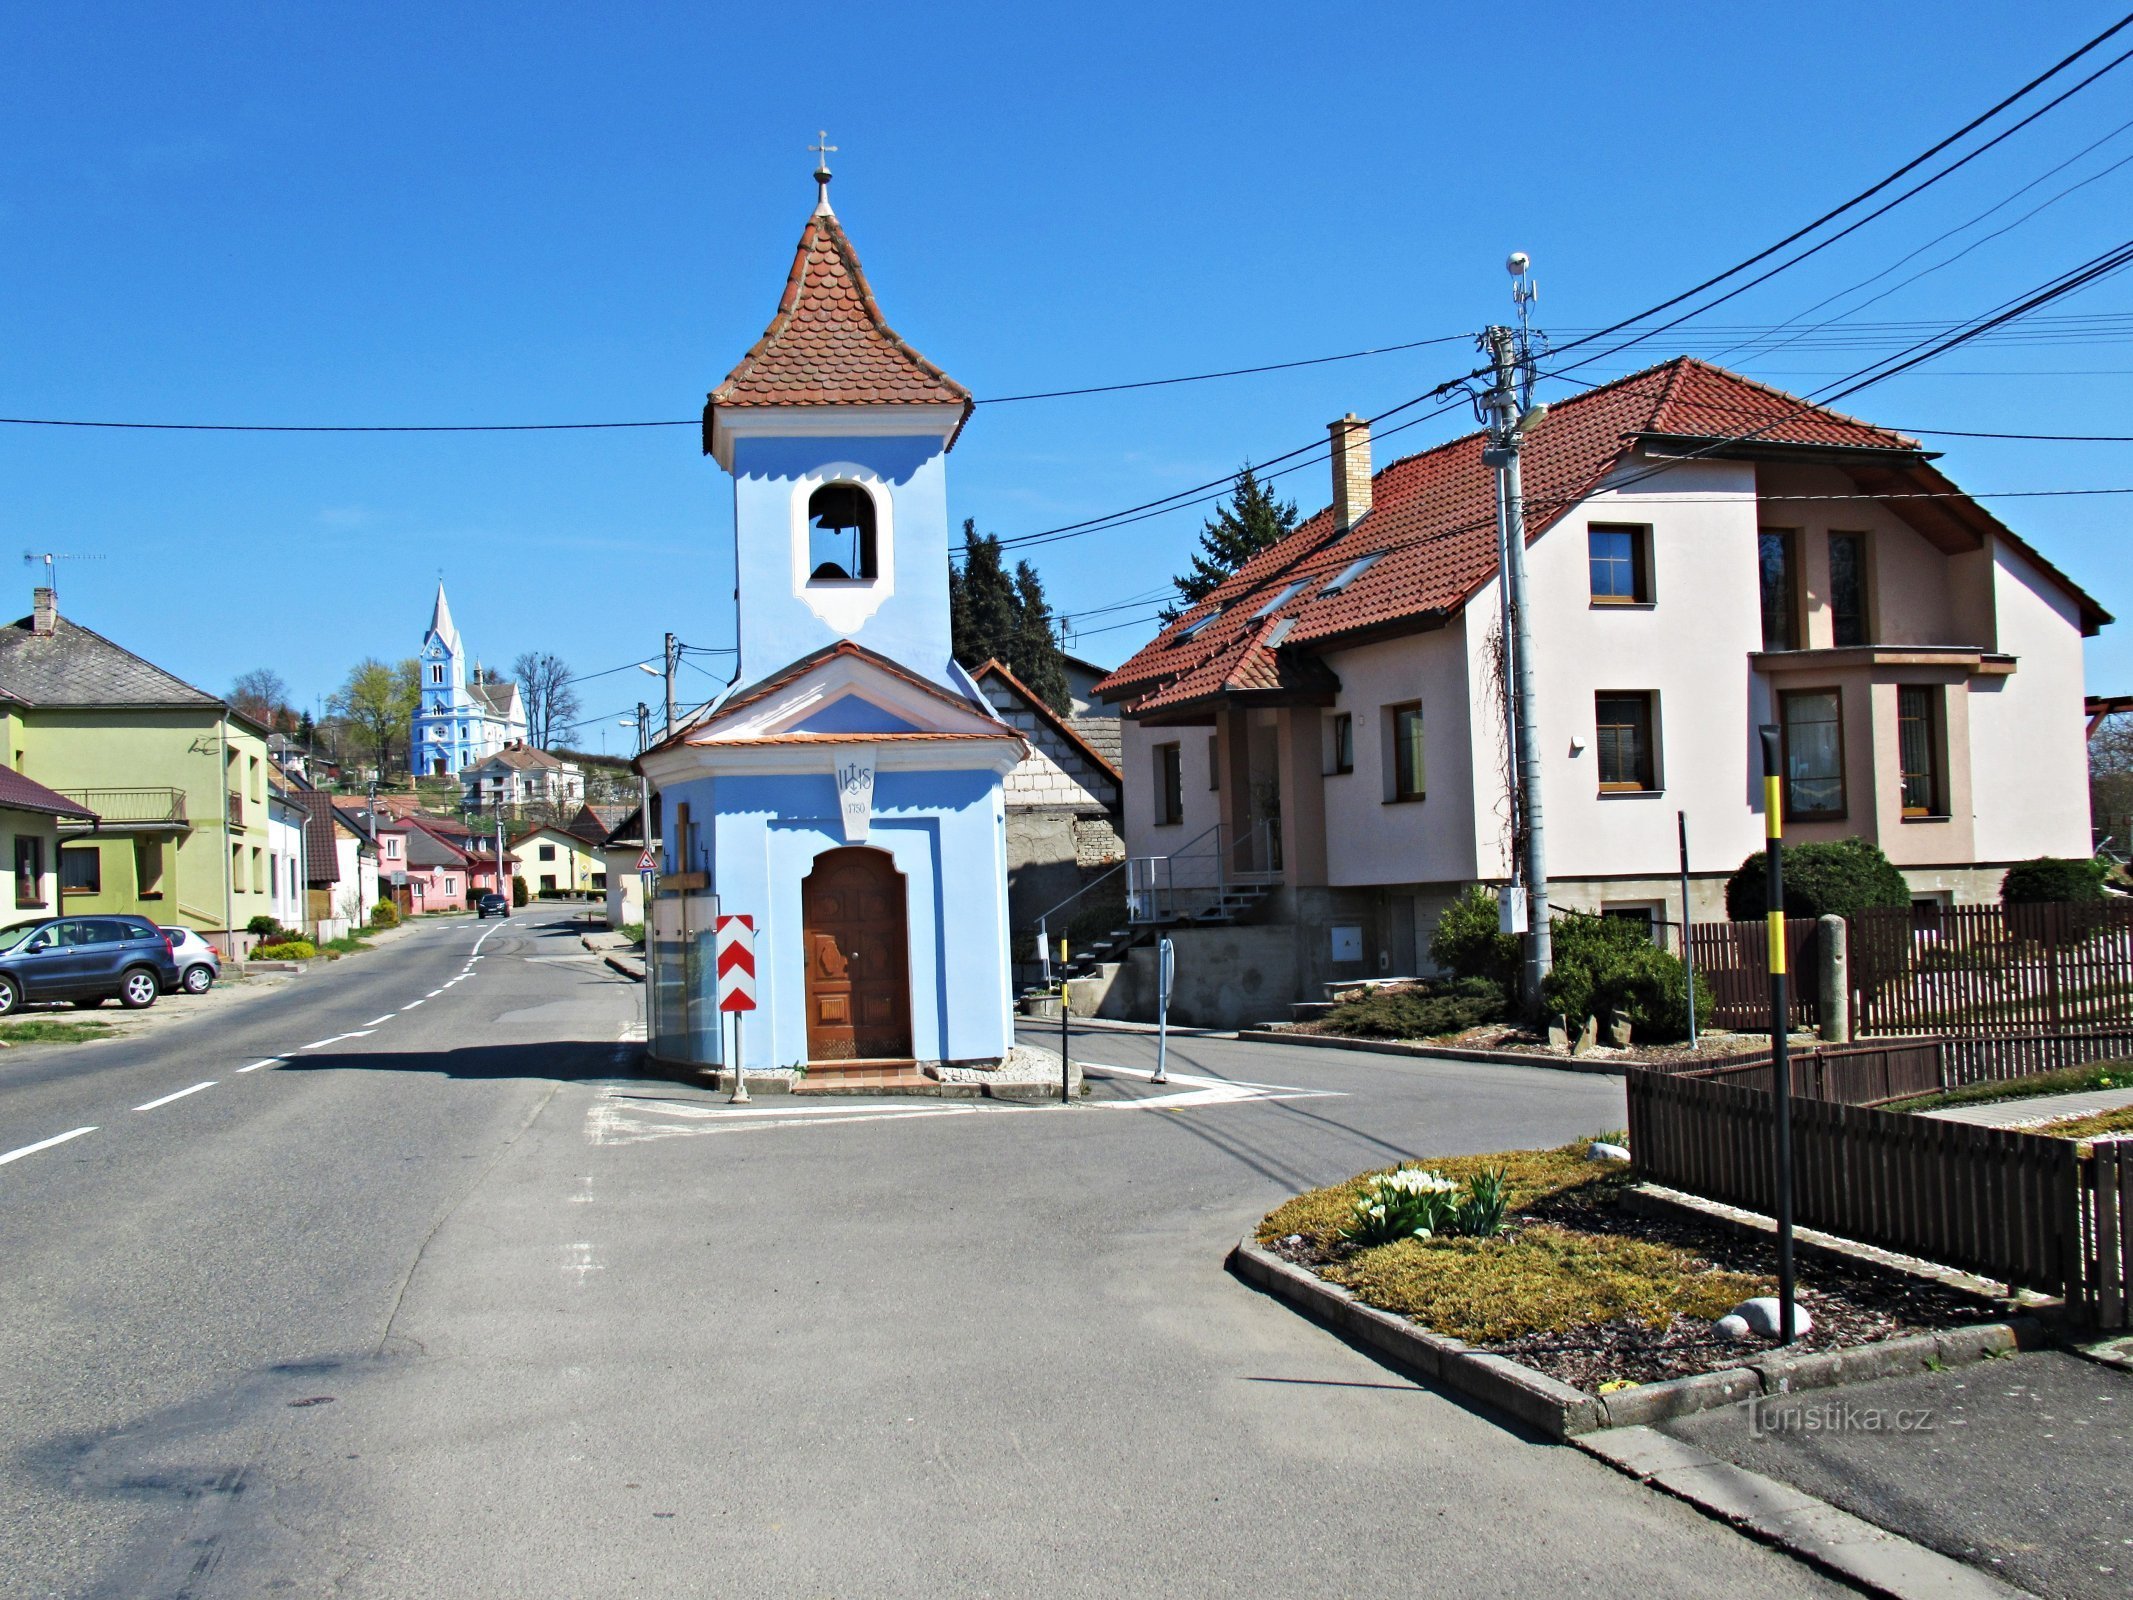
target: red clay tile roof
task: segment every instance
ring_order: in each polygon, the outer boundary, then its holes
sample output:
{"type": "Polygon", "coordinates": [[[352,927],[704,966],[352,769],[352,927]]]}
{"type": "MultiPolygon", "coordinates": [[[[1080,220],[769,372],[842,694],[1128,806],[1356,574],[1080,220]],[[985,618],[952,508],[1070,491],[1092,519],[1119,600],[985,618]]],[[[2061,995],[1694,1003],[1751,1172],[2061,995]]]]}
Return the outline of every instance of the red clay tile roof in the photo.
{"type": "MultiPolygon", "coordinates": [[[[1335,530],[1331,508],[1319,511],[1280,544],[1263,551],[1095,687],[1106,699],[1127,701],[1127,710],[1168,709],[1242,689],[1311,690],[1301,676],[1301,651],[1359,631],[1394,625],[1425,626],[1455,614],[1496,571],[1493,470],[1481,462],[1483,437],[1477,432],[1392,463],[1373,476],[1373,510],[1344,535],[1335,530]],[[1241,600],[1269,598],[1297,579],[1307,580],[1300,592],[1263,618],[1241,600]],[[1333,595],[1325,589],[1350,564],[1373,554],[1376,562],[1333,595]],[[1271,623],[1289,621],[1277,648],[1269,648],[1271,623]],[[1188,637],[1195,623],[1216,619],[1188,637]]],[[[1872,452],[1874,461],[1920,455],[1917,442],[1684,356],[1557,403],[1522,451],[1529,542],[1591,493],[1639,438],[1704,441],[1753,434],[1753,444],[1872,452]]]]}
{"type": "Polygon", "coordinates": [[[969,391],[912,348],[884,320],[851,245],[834,214],[823,209],[809,219],[777,311],[765,332],[708,398],[704,416],[704,449],[711,454],[712,412],[721,407],[929,404],[960,404],[966,420],[974,404],[969,391]]]}

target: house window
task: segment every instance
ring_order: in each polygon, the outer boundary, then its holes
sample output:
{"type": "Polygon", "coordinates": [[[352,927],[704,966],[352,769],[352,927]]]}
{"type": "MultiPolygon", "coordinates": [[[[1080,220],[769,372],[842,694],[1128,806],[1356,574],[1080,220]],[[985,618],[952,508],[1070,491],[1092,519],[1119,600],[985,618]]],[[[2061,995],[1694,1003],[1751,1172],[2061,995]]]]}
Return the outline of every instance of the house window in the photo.
{"type": "Polygon", "coordinates": [[[268,861],[269,871],[269,892],[277,901],[280,896],[280,856],[271,856],[268,861]]]}
{"type": "Polygon", "coordinates": [[[1939,759],[1938,691],[1930,686],[1902,685],[1898,687],[1898,717],[1902,810],[1906,818],[1945,815],[1939,759]]]}
{"type": "Polygon", "coordinates": [[[1603,692],[1596,695],[1596,749],[1601,792],[1640,792],[1658,789],[1655,754],[1653,696],[1648,692],[1603,692]]]}
{"type": "Polygon", "coordinates": [[[875,511],[871,495],[857,483],[828,483],[815,490],[808,501],[809,581],[870,581],[877,577],[875,511]]]}
{"type": "Polygon", "coordinates": [[[244,859],[242,845],[232,845],[230,852],[230,886],[233,893],[244,893],[247,887],[243,874],[244,859]]]}
{"type": "Polygon", "coordinates": [[[45,906],[44,875],[44,839],[33,836],[18,835],[15,840],[16,901],[18,908],[35,908],[45,906]]]}
{"type": "Polygon", "coordinates": [[[1423,738],[1423,710],[1419,701],[1387,707],[1384,716],[1388,755],[1388,801],[1411,801],[1424,799],[1426,781],[1423,738]]]}
{"type": "Polygon", "coordinates": [[[1278,610],[1302,590],[1308,580],[1299,580],[1287,584],[1270,597],[1251,614],[1254,619],[1265,617],[1278,610]]]}
{"type": "Polygon", "coordinates": [[[543,844],[538,847],[538,860],[545,862],[551,862],[557,860],[556,846],[552,844],[543,844]]]}
{"type": "Polygon", "coordinates": [[[1829,537],[1829,554],[1833,644],[1840,648],[1869,644],[1867,556],[1865,535],[1861,533],[1832,532],[1829,537]]]}
{"type": "Polygon", "coordinates": [[[1329,718],[1326,772],[1334,775],[1351,773],[1353,769],[1353,719],[1350,713],[1338,713],[1329,718]]]}
{"type": "Polygon", "coordinates": [[[154,839],[136,839],[134,846],[135,878],[139,899],[160,899],[164,897],[165,848],[163,841],[154,839]]]}
{"type": "Polygon", "coordinates": [[[540,874],[539,886],[543,893],[554,893],[557,888],[557,881],[555,873],[540,874]]]}
{"type": "Polygon", "coordinates": [[[1759,537],[1759,570],[1762,628],[1763,651],[1787,651],[1799,649],[1799,596],[1796,534],[1789,530],[1763,530],[1759,537]]]}
{"type": "Polygon", "coordinates": [[[100,851],[94,847],[61,848],[59,853],[62,894],[97,894],[101,892],[101,864],[100,851]]]}
{"type": "Polygon", "coordinates": [[[1635,927],[1644,938],[1662,947],[1666,944],[1663,934],[1664,923],[1659,908],[1648,904],[1603,904],[1601,914],[1604,918],[1625,923],[1635,927]]]}
{"type": "Polygon", "coordinates": [[[1837,690],[1790,691],[1781,696],[1781,724],[1784,768],[1783,801],[1786,817],[1797,820],[1823,820],[1843,817],[1845,809],[1841,700],[1837,690]]]}
{"type": "Polygon", "coordinates": [[[603,872],[592,874],[591,887],[595,890],[605,890],[607,886],[607,875],[603,872]]]}
{"type": "Polygon", "coordinates": [[[1176,825],[1183,821],[1181,746],[1174,742],[1155,745],[1155,824],[1160,825],[1176,825]]]}
{"type": "Polygon", "coordinates": [[[259,891],[266,882],[266,876],[263,870],[265,852],[259,847],[250,847],[250,870],[249,887],[255,892],[259,891]]]}
{"type": "Polygon", "coordinates": [[[442,664],[433,664],[431,668],[431,681],[433,685],[441,685],[444,681],[444,668],[442,664]]]}
{"type": "Polygon", "coordinates": [[[1651,601],[1649,546],[1649,529],[1641,526],[1593,524],[1588,528],[1588,550],[1591,598],[1594,604],[1645,604],[1651,601]]]}

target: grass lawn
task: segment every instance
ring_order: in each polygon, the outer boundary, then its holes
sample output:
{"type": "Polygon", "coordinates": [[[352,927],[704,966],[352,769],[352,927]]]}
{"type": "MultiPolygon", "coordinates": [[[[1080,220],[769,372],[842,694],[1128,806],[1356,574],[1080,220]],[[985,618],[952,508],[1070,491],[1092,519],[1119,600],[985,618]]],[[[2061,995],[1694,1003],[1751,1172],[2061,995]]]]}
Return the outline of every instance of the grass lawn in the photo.
{"type": "Polygon", "coordinates": [[[331,958],[373,948],[367,938],[359,934],[351,933],[326,941],[318,946],[319,954],[331,958]]]}
{"type": "Polygon", "coordinates": [[[1714,1320],[1748,1297],[1771,1292],[1767,1279],[1717,1269],[1691,1251],[1614,1232],[1587,1232],[1574,1226],[1579,1211],[1607,1209],[1630,1178],[1626,1164],[1587,1160],[1588,1139],[1557,1148],[1440,1159],[1427,1168],[1454,1183],[1501,1167],[1509,1183],[1511,1227],[1497,1237],[1409,1239],[1360,1251],[1344,1247],[1341,1233],[1370,1174],[1298,1196],[1266,1216],[1257,1232],[1263,1245],[1301,1240],[1287,1250],[1310,1258],[1322,1277],[1347,1287],[1368,1304],[1410,1317],[1434,1331],[1476,1343],[1491,1343],[1629,1319],[1663,1330],[1681,1315],[1714,1320]]]}
{"type": "Polygon", "coordinates": [[[2112,1061],[2067,1068],[2015,1079],[1979,1083],[1944,1092],[1939,1092],[1886,1103],[1878,1109],[1909,1112],[1922,1112],[1948,1106],[1998,1102],[2039,1096],[2107,1089],[2133,1087],[2133,1062],[2112,1061]]]}
{"type": "Polygon", "coordinates": [[[2121,1107],[2093,1114],[2063,1119],[2024,1130],[2053,1137],[2079,1140],[2110,1136],[2133,1136],[2133,1107],[2121,1107]]]}
{"type": "Polygon", "coordinates": [[[81,1042],[107,1036],[113,1027],[111,1022],[98,1019],[86,1019],[34,1017],[11,1023],[0,1024],[0,1042],[10,1043],[61,1042],[81,1042]]]}

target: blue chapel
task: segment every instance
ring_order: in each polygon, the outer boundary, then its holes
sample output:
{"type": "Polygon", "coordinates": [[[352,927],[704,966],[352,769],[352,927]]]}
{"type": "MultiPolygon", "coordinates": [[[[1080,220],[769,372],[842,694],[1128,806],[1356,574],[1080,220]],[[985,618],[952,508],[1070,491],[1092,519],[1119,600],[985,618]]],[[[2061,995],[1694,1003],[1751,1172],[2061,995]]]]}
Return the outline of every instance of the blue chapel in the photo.
{"type": "Polygon", "coordinates": [[[410,771],[431,776],[453,776],[526,737],[528,726],[523,699],[516,684],[496,681],[475,663],[470,676],[467,652],[453,620],[443,584],[440,579],[430,620],[417,656],[420,685],[419,701],[410,723],[410,771]]]}
{"type": "MultiPolygon", "coordinates": [[[[1027,750],[951,656],[945,461],[974,406],[970,394],[887,325],[828,197],[828,172],[819,172],[820,191],[770,326],[706,401],[702,449],[734,478],[739,667],[733,686],[641,758],[663,851],[651,918],[654,941],[700,943],[708,909],[755,918],[758,1005],[741,1032],[745,1071],[807,1068],[802,1087],[923,1080],[928,1066],[996,1066],[1012,1046],[1003,778],[1027,750]]],[[[703,1013],[709,964],[694,960],[655,979],[653,1053],[701,1065],[722,1060],[716,1018],[703,1013]]]]}

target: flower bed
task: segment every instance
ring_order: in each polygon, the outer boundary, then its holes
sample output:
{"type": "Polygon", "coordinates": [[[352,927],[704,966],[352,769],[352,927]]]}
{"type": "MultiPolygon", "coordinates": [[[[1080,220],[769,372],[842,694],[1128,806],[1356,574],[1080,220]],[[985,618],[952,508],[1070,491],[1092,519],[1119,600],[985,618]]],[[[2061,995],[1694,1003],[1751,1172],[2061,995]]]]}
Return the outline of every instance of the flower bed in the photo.
{"type": "MultiPolygon", "coordinates": [[[[1500,1171],[1508,1201],[1504,1230],[1492,1237],[1430,1236],[1369,1245],[1354,1237],[1357,1202],[1372,1203],[1375,1172],[1299,1196],[1268,1215],[1256,1233],[1262,1247],[1352,1292],[1364,1302],[1591,1392],[1732,1368],[1775,1348],[1759,1340],[1736,1341],[1717,1333],[1712,1323],[1744,1299],[1773,1292],[1770,1244],[1697,1219],[1655,1216],[1636,1204],[1628,1164],[1586,1160],[1587,1141],[1551,1150],[1514,1151],[1433,1161],[1427,1170],[1455,1186],[1500,1171]]],[[[1814,1321],[1798,1348],[1808,1351],[1856,1346],[1908,1334],[1966,1327],[1999,1314],[2001,1307],[1941,1284],[1841,1257],[1802,1253],[1799,1301],[1814,1321]]]]}

